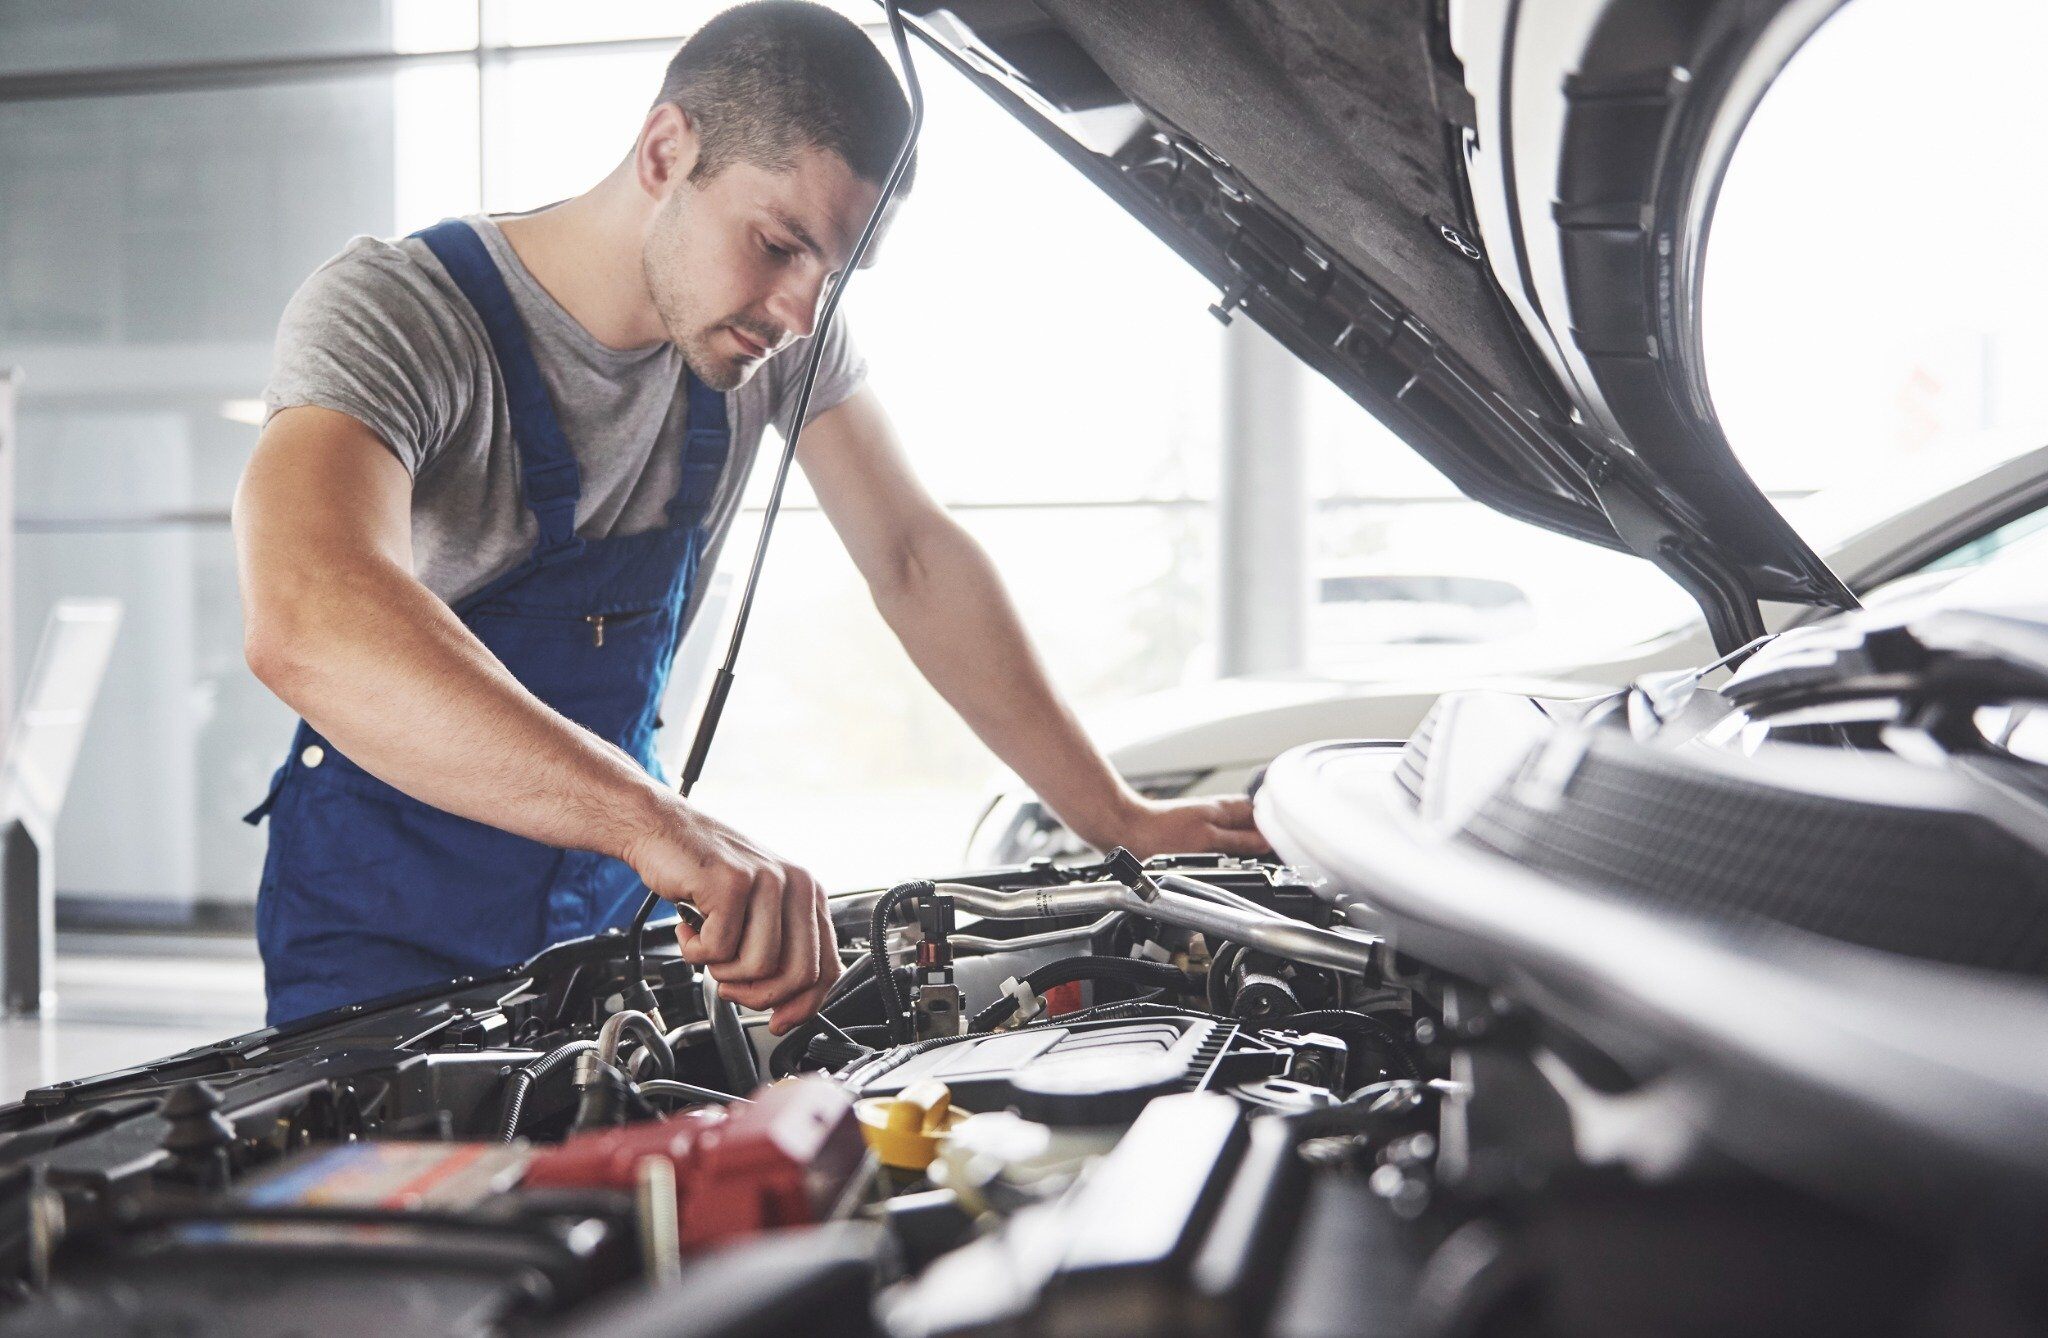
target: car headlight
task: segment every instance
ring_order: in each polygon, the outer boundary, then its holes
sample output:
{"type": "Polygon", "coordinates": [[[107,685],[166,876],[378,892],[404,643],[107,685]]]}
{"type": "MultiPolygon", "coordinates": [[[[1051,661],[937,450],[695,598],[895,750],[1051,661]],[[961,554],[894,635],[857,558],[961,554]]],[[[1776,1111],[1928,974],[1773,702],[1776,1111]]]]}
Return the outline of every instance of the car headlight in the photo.
{"type": "MultiPolygon", "coordinates": [[[[1018,865],[1037,859],[1065,860],[1092,857],[1100,853],[1081,840],[1031,791],[1020,789],[1002,792],[983,814],[970,836],[966,856],[970,867],[1018,865]]],[[[1128,783],[1143,797],[1155,799],[1175,798],[1187,793],[1211,773],[1206,769],[1128,777],[1128,783]]]]}

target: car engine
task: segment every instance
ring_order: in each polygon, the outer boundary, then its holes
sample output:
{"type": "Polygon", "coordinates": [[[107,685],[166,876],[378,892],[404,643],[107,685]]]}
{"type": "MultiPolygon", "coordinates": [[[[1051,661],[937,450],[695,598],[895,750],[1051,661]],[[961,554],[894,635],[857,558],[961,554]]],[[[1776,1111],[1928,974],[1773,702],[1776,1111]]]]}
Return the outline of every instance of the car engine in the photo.
{"type": "Polygon", "coordinates": [[[130,1070],[39,1089],[0,1113],[0,1335],[220,1333],[1059,1335],[2026,1333],[2048,1317],[2040,1220],[2048,1202],[2048,996],[2041,768],[2013,751],[2012,713],[2048,694],[2048,664],[2024,627],[1948,617],[1782,640],[1715,691],[1683,678],[1590,703],[1452,695],[1406,743],[1324,743],[1283,756],[1257,796],[1261,825],[1288,862],[1197,856],[1031,864],[834,898],[845,969],[819,1017],[776,1039],[680,957],[664,925],[559,944],[519,967],[246,1035],[130,1070]]]}
{"type": "Polygon", "coordinates": [[[314,1313],[322,1330],[457,1333],[537,1332],[685,1312],[706,1332],[756,1332],[778,1315],[836,1315],[822,1331],[952,1332],[1015,1324],[1037,1311],[1038,1294],[1137,1283],[1176,1308],[1199,1254],[1208,1324],[1270,1302],[1267,1219],[1291,1197],[1301,1139],[1414,1124],[1441,1067],[1414,1034],[1433,1009],[1383,972],[1375,938],[1330,926],[1312,891],[1280,865],[1196,857],[1140,862],[1122,853],[1099,865],[1033,867],[840,899],[836,911],[850,962],[823,1019],[772,1042],[653,931],[638,983],[619,934],[561,944],[516,971],[257,1033],[126,1072],[41,1089],[5,1112],[7,1264],[20,1304],[0,1317],[0,1333],[295,1332],[314,1313]],[[1010,1251],[1029,1238],[1056,1244],[1020,1274],[1010,1251]],[[1089,1218],[1107,1230],[1079,1251],[1070,1224],[1089,1218]],[[1006,1279],[1006,1306],[975,1277],[990,1268],[1006,1279]]]}

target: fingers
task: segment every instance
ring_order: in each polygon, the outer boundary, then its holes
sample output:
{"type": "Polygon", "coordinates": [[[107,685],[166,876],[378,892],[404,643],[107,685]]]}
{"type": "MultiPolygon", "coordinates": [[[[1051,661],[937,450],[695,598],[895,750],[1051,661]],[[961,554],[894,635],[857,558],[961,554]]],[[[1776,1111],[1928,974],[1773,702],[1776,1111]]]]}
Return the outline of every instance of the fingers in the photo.
{"type": "Polygon", "coordinates": [[[692,899],[704,917],[702,927],[689,937],[679,936],[683,957],[694,965],[704,966],[731,962],[738,956],[749,919],[753,878],[749,872],[723,869],[715,883],[701,891],[692,899]]]}
{"type": "Polygon", "coordinates": [[[842,973],[835,933],[828,904],[821,891],[813,900],[817,939],[817,976],[814,984],[777,1008],[771,1018],[770,1029],[773,1034],[781,1035],[816,1014],[826,995],[842,973]]]}
{"type": "Polygon", "coordinates": [[[1258,856],[1270,853],[1270,845],[1255,827],[1251,800],[1241,797],[1220,797],[1171,801],[1150,804],[1148,815],[1124,835],[1123,844],[1140,858],[1176,852],[1208,852],[1244,856],[1258,856]]]}
{"type": "Polygon", "coordinates": [[[788,991],[775,1001],[769,1028],[772,1034],[780,1035],[813,1014],[822,993],[818,939],[819,921],[817,906],[823,901],[814,888],[807,888],[801,897],[792,896],[789,902],[788,930],[785,941],[790,968],[778,985],[788,991]]]}
{"type": "Polygon", "coordinates": [[[783,958],[775,975],[762,983],[764,1000],[760,1006],[771,1006],[783,1003],[811,986],[816,981],[816,921],[811,906],[811,890],[807,879],[800,883],[793,881],[783,903],[783,958]]]}
{"type": "Polygon", "coordinates": [[[843,973],[830,905],[821,887],[814,903],[818,927],[818,949],[819,971],[817,990],[820,998],[835,984],[843,973]]]}
{"type": "MultiPolygon", "coordinates": [[[[819,978],[818,918],[822,895],[815,881],[802,871],[790,867],[783,889],[778,917],[781,923],[780,956],[771,973],[760,978],[728,983],[727,972],[712,968],[726,994],[739,1004],[756,1009],[777,1009],[777,1019],[783,1019],[783,1006],[813,990],[819,978]]],[[[781,1026],[772,1028],[778,1034],[810,1011],[790,1015],[781,1026]]],[[[765,914],[765,906],[755,910],[756,917],[765,914]]]]}
{"type": "Polygon", "coordinates": [[[768,980],[777,976],[785,969],[784,938],[787,900],[792,890],[787,871],[770,867],[757,874],[749,891],[749,909],[746,927],[740,949],[719,974],[721,984],[768,980]]]}
{"type": "Polygon", "coordinates": [[[1221,854],[1240,856],[1257,856],[1271,853],[1271,846],[1255,827],[1242,828],[1221,826],[1212,824],[1209,829],[1209,839],[1205,849],[1221,854]]]}
{"type": "Polygon", "coordinates": [[[1257,856],[1271,853],[1271,846],[1254,825],[1253,808],[1249,798],[1233,797],[1217,800],[1213,806],[1207,835],[1208,841],[1206,848],[1217,853],[1242,856],[1257,856]]]}
{"type": "Polygon", "coordinates": [[[1226,797],[1215,801],[1213,821],[1220,827],[1249,830],[1254,828],[1253,806],[1249,798],[1242,797],[1226,797]]]}

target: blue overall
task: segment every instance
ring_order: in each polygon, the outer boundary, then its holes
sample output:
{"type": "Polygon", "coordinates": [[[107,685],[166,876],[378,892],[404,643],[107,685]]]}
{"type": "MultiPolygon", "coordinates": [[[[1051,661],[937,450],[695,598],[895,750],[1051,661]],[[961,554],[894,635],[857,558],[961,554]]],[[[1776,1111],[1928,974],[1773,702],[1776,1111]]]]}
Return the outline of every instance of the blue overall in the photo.
{"type": "MultiPolygon", "coordinates": [[[[629,923],[646,889],[631,869],[617,859],[545,845],[420,803],[361,769],[303,721],[264,801],[246,820],[271,819],[270,839],[258,897],[257,926],[272,1024],[461,975],[516,964],[551,943],[629,923]]],[[[620,747],[653,773],[656,718],[705,542],[704,519],[730,450],[725,398],[687,372],[688,414],[680,483],[662,528],[601,540],[582,540],[574,533],[580,475],[508,289],[481,239],[466,224],[451,220],[419,233],[482,319],[501,373],[519,453],[524,501],[538,523],[538,542],[522,564],[453,607],[464,623],[522,684],[553,709],[620,747]]]]}

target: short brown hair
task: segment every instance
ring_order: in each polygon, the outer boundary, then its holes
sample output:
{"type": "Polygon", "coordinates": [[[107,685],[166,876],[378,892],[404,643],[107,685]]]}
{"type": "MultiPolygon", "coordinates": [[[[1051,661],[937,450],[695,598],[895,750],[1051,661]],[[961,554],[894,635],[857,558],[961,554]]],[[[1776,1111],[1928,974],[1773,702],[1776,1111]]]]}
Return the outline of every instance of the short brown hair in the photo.
{"type": "Polygon", "coordinates": [[[739,160],[774,170],[787,170],[802,149],[816,147],[837,154],[859,178],[878,185],[887,177],[909,125],[909,107],[893,70],[860,27],[823,6],[799,0],[758,0],[719,13],[686,41],[669,64],[655,105],[674,103],[693,120],[700,152],[690,180],[701,183],[739,160]]]}

